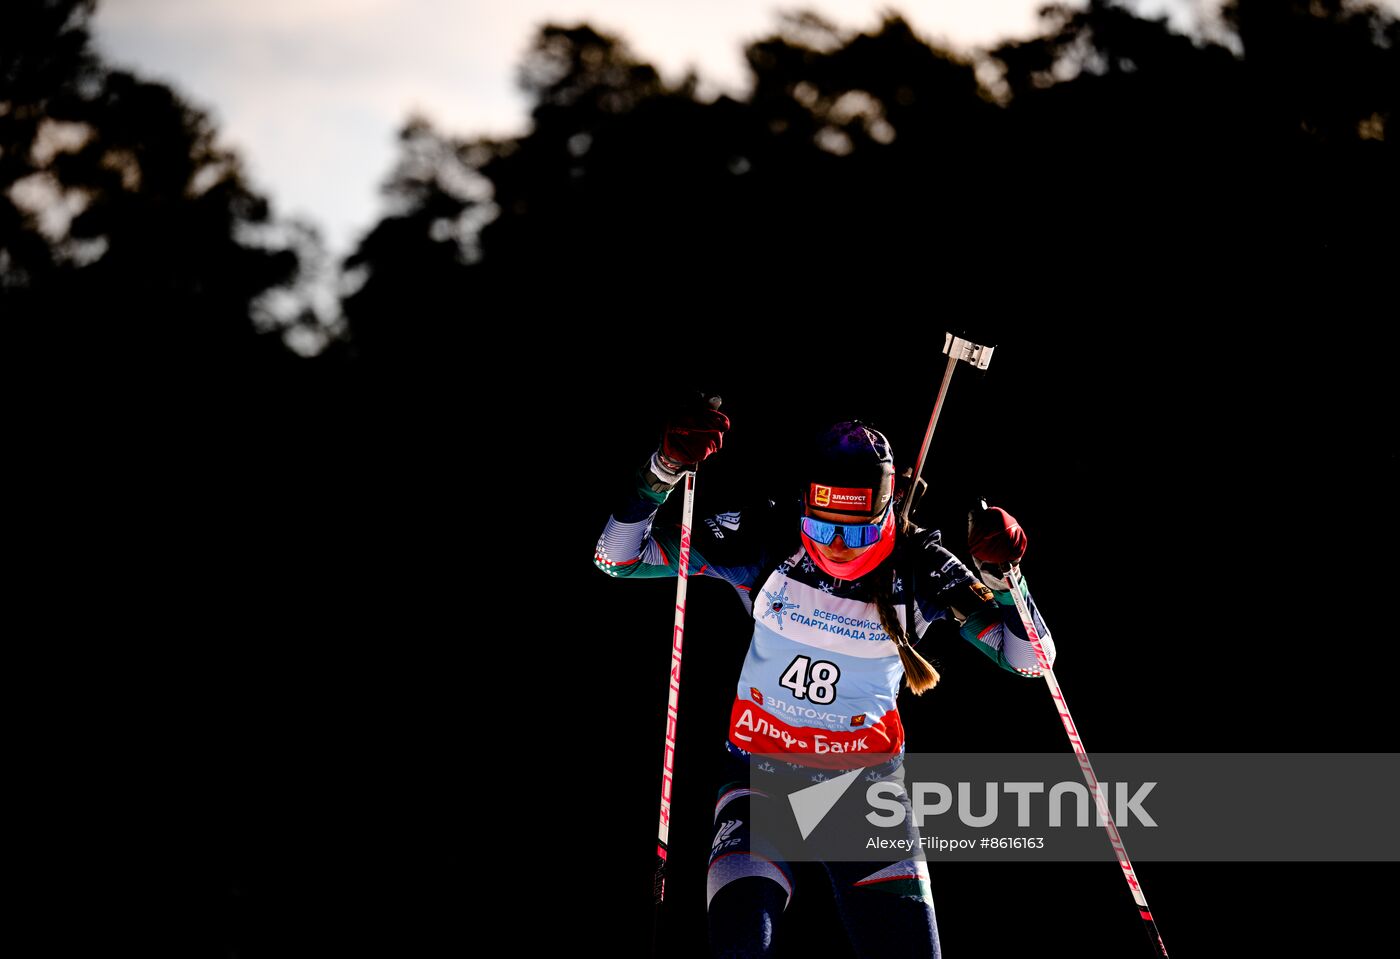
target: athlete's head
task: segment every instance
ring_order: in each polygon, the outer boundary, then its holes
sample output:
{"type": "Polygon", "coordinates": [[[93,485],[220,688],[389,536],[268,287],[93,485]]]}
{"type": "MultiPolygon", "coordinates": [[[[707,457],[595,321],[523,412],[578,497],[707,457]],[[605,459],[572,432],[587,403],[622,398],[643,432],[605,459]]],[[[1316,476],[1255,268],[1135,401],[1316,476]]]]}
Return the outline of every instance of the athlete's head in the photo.
{"type": "Polygon", "coordinates": [[[838,423],[826,430],[818,440],[807,463],[803,479],[804,515],[802,519],[802,540],[807,552],[823,571],[838,580],[867,579],[883,627],[895,643],[910,689],[918,695],[937,684],[938,671],[913,649],[896,609],[893,562],[885,562],[893,553],[896,530],[893,457],[885,435],[857,420],[838,423]]]}
{"type": "Polygon", "coordinates": [[[803,486],[804,508],[802,535],[805,546],[819,566],[837,578],[855,579],[870,571],[889,555],[893,545],[895,522],[893,507],[894,476],[893,459],[886,436],[859,420],[837,423],[821,434],[806,467],[803,486]]]}

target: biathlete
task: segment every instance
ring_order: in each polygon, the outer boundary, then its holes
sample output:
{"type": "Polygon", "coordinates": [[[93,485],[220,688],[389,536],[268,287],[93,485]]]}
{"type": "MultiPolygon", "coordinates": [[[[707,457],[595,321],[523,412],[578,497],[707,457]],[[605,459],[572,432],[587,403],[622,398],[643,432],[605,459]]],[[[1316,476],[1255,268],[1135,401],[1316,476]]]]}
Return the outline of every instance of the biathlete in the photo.
{"type": "MultiPolygon", "coordinates": [[[[941,545],[939,531],[899,525],[897,503],[914,486],[896,483],[892,451],[885,435],[864,422],[834,424],[820,436],[804,464],[801,517],[776,540],[760,533],[765,524],[740,512],[722,513],[694,525],[688,572],[729,581],[753,621],[751,642],[735,688],[726,744],[731,772],[716,804],[707,886],[711,954],[727,958],[771,956],[774,931],[793,891],[793,871],[780,850],[750,833],[754,803],[783,802],[787,793],[853,769],[901,783],[905,738],[897,703],[901,681],[919,695],[938,683],[937,671],[913,648],[932,622],[952,617],[961,635],[1005,670],[1022,677],[1040,676],[1038,662],[1012,600],[1005,572],[1025,554],[1026,536],[1014,519],[1002,509],[975,510],[969,517],[969,547],[979,576],[941,545]]],[[[721,447],[730,419],[717,409],[703,408],[672,416],[658,449],[643,463],[596,544],[595,564],[612,577],[639,578],[677,576],[680,530],[654,528],[656,512],[683,475],[721,447]]],[[[914,856],[885,862],[825,862],[842,922],[858,955],[887,959],[940,956],[938,933],[925,860],[914,856]]],[[[1053,665],[1054,645],[1032,600],[1030,605],[1045,652],[1053,665]]]]}

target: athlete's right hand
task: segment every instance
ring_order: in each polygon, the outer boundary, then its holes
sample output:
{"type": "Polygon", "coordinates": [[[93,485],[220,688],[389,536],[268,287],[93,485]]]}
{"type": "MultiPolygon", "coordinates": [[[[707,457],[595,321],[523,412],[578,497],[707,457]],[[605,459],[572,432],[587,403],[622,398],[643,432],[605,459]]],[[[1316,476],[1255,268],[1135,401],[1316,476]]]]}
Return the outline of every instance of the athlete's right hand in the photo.
{"type": "Polygon", "coordinates": [[[697,397],[697,402],[676,411],[667,421],[658,455],[661,465],[672,473],[691,469],[722,447],[723,433],[731,427],[729,417],[718,410],[719,397],[697,397]]]}

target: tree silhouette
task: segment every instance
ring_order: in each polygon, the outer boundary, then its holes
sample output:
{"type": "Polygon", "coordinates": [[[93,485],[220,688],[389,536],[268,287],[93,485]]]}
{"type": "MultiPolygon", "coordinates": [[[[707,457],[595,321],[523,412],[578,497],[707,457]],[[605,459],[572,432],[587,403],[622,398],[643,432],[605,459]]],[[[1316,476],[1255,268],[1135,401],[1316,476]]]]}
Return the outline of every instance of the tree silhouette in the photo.
{"type": "Polygon", "coordinates": [[[317,322],[297,296],[304,256],[319,245],[306,227],[273,221],[268,202],[247,186],[238,157],[217,145],[211,121],[168,87],[105,67],[89,49],[87,24],[94,10],[93,0],[23,0],[0,11],[2,82],[0,99],[0,262],[6,279],[1,289],[6,312],[81,329],[90,341],[209,369],[210,364],[232,367],[290,358],[280,335],[289,328],[317,322]]]}
{"type": "Polygon", "coordinates": [[[1094,0],[1081,10],[1060,4],[1045,8],[1045,34],[991,51],[1004,64],[1010,114],[1021,149],[1042,151],[1062,194],[1074,199],[1078,225],[1070,234],[1104,254],[1115,235],[1138,255],[1182,256],[1228,268],[1288,262],[1308,270],[1372,260],[1385,250],[1389,238],[1374,226],[1393,220],[1397,212],[1395,180],[1382,173],[1395,162],[1381,130],[1395,111],[1396,20],[1377,8],[1340,3],[1227,3],[1223,22],[1237,30],[1243,54],[1173,34],[1164,21],[1140,18],[1106,0],[1094,0]]]}
{"type": "Polygon", "coordinates": [[[3,14],[5,29],[0,30],[0,275],[4,301],[12,308],[32,296],[31,285],[55,270],[55,252],[40,228],[34,212],[16,206],[13,186],[42,172],[34,151],[42,123],[51,111],[71,114],[77,89],[90,89],[100,82],[100,68],[87,48],[86,20],[91,14],[96,0],[72,0],[61,2],[8,5],[3,14]]]}
{"type": "MultiPolygon", "coordinates": [[[[1185,35],[1110,0],[1045,6],[1039,35],[1002,43],[977,60],[927,43],[893,10],[872,31],[847,31],[810,12],[791,12],[745,51],[753,82],[746,97],[699,101],[695,75],[670,86],[620,38],[586,24],[542,26],[518,73],[532,104],[530,133],[506,139],[448,137],[417,116],[401,132],[401,157],[386,186],[392,209],[343,265],[348,339],[325,352],[323,364],[426,361],[470,341],[469,328],[519,310],[658,309],[703,317],[739,306],[755,314],[866,309],[872,302],[983,305],[990,289],[1003,306],[1044,310],[1044,293],[1073,281],[1115,285],[1128,302],[1184,263],[1196,289],[1232,275],[1266,298],[1268,271],[1283,268],[1321,290],[1358,286],[1394,253],[1397,200],[1394,123],[1400,75],[1397,18],[1376,6],[1344,0],[1232,0],[1222,8],[1217,40],[1185,35]]],[[[6,6],[0,38],[0,300],[9,315],[102,319],[116,304],[140,311],[140,321],[96,324],[102,333],[224,363],[280,362],[289,333],[308,352],[335,338],[308,305],[321,248],[313,226],[275,221],[205,117],[168,88],[107,68],[90,50],[86,31],[95,0],[26,0],[6,6]]]]}
{"type": "Polygon", "coordinates": [[[351,332],[365,341],[431,344],[452,323],[439,303],[459,318],[475,305],[495,315],[514,306],[562,311],[656,303],[688,316],[739,306],[751,312],[862,309],[874,302],[925,302],[931,289],[944,301],[978,305],[992,288],[1003,303],[1044,309],[1044,292],[1071,281],[1115,288],[1130,301],[1183,263],[1202,294],[1216,277],[1255,275],[1283,265],[1324,289],[1392,253],[1396,207],[1394,140],[1385,131],[1395,113],[1396,19],[1372,6],[1343,3],[1227,3],[1221,22],[1243,49],[1182,33],[1107,0],[1045,7],[1040,35],[999,45],[980,63],[933,47],[892,11],[873,32],[845,32],[812,13],[788,14],[776,32],[745,50],[754,82],[746,100],[696,101],[694,76],[670,89],[617,38],[585,25],[543,27],[519,74],[534,103],[532,131],[513,140],[458,140],[439,134],[421,117],[404,131],[405,159],[390,188],[405,210],[381,226],[394,231],[391,244],[372,237],[349,261],[366,283],[345,305],[351,332]],[[1019,290],[998,278],[1039,276],[1019,290]],[[393,308],[406,295],[421,307],[393,308]]]}
{"type": "MultiPolygon", "coordinates": [[[[452,140],[419,119],[404,129],[405,154],[387,190],[401,208],[346,262],[365,282],[344,305],[353,339],[384,342],[392,325],[401,351],[439,341],[472,304],[494,313],[514,308],[623,309],[647,303],[698,316],[754,297],[774,308],[836,297],[856,301],[869,293],[871,270],[885,282],[910,282],[903,269],[925,255],[930,236],[958,234],[942,225],[911,250],[902,236],[918,218],[908,207],[951,206],[942,176],[968,177],[979,162],[998,111],[980,96],[972,65],[919,43],[903,20],[894,16],[878,34],[849,41],[814,17],[798,15],[779,34],[748,49],[756,85],[750,101],[697,102],[694,76],[669,89],[616,38],[587,27],[545,26],[521,70],[522,84],[535,100],[531,134],[514,140],[452,140]],[[957,152],[950,144],[975,142],[979,149],[957,152]],[[897,137],[890,117],[908,125],[897,137]],[[823,50],[801,45],[819,36],[823,50]],[[928,165],[918,176],[901,174],[928,165]]],[[[959,188],[950,202],[957,216],[969,222],[979,202],[959,188]]]]}

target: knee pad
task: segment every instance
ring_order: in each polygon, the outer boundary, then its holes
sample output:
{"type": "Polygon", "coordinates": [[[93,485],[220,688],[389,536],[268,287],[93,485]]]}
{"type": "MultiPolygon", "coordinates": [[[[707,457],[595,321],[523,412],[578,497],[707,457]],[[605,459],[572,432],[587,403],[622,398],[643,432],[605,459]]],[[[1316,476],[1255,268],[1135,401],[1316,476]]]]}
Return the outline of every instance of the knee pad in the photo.
{"type": "Polygon", "coordinates": [[[715,825],[707,877],[707,908],[721,889],[740,879],[758,877],[770,880],[782,890],[784,910],[792,889],[791,875],[785,865],[777,862],[769,849],[753,850],[749,824],[751,803],[769,798],[764,792],[739,783],[732,783],[721,791],[715,808],[714,821],[715,825]]]}
{"type": "MultiPolygon", "coordinates": [[[[760,878],[768,880],[780,890],[783,911],[790,900],[792,892],[792,879],[785,870],[772,860],[754,855],[745,849],[731,852],[721,852],[711,859],[707,873],[707,909],[713,904],[716,894],[729,885],[741,879],[760,878]]],[[[756,896],[765,897],[769,894],[756,892],[756,896]]],[[[750,884],[756,891],[759,886],[750,884]]]]}

